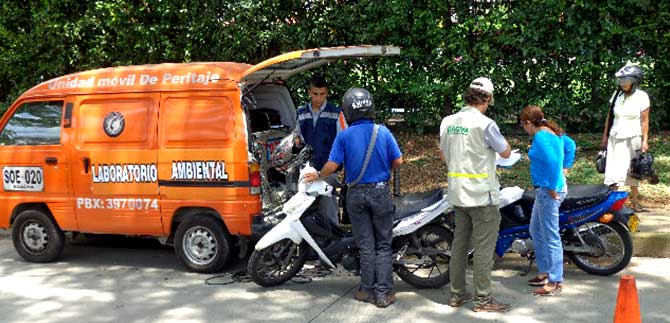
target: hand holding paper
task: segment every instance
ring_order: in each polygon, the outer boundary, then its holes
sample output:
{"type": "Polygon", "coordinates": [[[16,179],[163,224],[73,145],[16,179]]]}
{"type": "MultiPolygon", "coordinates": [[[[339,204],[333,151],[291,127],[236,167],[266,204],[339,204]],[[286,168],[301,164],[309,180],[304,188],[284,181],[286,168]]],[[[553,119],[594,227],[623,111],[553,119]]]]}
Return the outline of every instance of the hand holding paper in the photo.
{"type": "Polygon", "coordinates": [[[519,149],[515,149],[513,150],[512,150],[509,158],[503,158],[499,155],[501,154],[496,153],[497,158],[496,159],[496,165],[500,167],[510,167],[520,160],[521,156],[520,152],[519,154],[519,149]]]}

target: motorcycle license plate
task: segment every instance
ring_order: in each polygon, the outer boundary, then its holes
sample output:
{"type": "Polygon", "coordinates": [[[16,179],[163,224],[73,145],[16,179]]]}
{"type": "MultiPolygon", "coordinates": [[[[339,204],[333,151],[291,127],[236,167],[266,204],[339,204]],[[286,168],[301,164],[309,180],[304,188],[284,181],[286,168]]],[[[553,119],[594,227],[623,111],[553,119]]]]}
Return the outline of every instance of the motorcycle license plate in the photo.
{"type": "Polygon", "coordinates": [[[628,226],[631,232],[636,232],[638,231],[639,217],[636,215],[634,214],[630,216],[628,222],[628,226]]]}

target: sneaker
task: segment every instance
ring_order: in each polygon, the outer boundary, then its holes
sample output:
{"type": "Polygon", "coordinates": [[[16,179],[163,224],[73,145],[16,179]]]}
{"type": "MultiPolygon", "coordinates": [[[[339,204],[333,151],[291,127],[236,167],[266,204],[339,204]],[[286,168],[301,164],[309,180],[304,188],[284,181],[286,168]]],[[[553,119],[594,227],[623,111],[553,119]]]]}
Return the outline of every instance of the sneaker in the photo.
{"type": "Polygon", "coordinates": [[[358,301],[374,304],[376,303],[376,300],[373,294],[368,291],[359,288],[354,294],[354,298],[358,301]]]}
{"type": "Polygon", "coordinates": [[[473,311],[476,312],[506,312],[510,310],[511,310],[511,306],[509,304],[505,304],[496,302],[492,297],[488,302],[474,306],[473,311]]]}
{"type": "Polygon", "coordinates": [[[375,305],[380,308],[385,308],[389,306],[394,303],[395,303],[396,299],[395,294],[396,293],[392,292],[390,294],[384,297],[380,297],[376,299],[376,301],[375,305]]]}
{"type": "Polygon", "coordinates": [[[468,302],[472,300],[472,294],[466,292],[466,293],[460,295],[456,294],[453,294],[448,303],[449,306],[454,307],[459,307],[468,302]]]}

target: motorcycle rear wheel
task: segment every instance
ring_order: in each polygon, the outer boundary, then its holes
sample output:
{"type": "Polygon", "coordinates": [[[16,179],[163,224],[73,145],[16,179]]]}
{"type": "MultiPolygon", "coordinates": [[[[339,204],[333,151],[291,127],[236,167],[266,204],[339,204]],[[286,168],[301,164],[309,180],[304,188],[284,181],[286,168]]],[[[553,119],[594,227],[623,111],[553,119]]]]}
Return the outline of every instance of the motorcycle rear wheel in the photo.
{"type": "Polygon", "coordinates": [[[579,268],[590,274],[602,276],[609,276],[617,273],[626,267],[629,263],[633,254],[633,250],[632,239],[629,232],[618,222],[603,223],[595,222],[590,222],[582,225],[576,229],[583,235],[587,244],[592,247],[596,248],[597,252],[593,254],[583,254],[571,252],[567,253],[572,262],[579,268]]]}
{"type": "Polygon", "coordinates": [[[270,287],[280,285],[292,278],[301,270],[306,261],[308,250],[308,246],[304,241],[300,244],[296,244],[289,239],[285,239],[271,245],[264,249],[260,250],[254,250],[249,260],[247,269],[249,277],[257,284],[264,287],[270,287]]]}
{"type": "Polygon", "coordinates": [[[400,249],[403,245],[408,247],[407,251],[414,250],[416,251],[406,252],[395,267],[396,274],[404,281],[418,288],[440,288],[450,282],[449,271],[450,251],[453,238],[452,232],[440,225],[429,225],[420,229],[412,235],[402,237],[400,241],[400,249]],[[413,235],[417,237],[420,247],[416,245],[412,238],[413,235]]]}

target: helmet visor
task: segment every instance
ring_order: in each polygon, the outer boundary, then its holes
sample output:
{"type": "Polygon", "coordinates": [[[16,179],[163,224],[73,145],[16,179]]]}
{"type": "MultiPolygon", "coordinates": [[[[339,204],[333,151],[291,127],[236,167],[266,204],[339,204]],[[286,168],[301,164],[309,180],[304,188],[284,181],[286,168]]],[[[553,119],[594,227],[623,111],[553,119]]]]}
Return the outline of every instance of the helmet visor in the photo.
{"type": "Polygon", "coordinates": [[[628,76],[624,77],[620,77],[616,79],[616,84],[619,86],[627,85],[631,84],[630,85],[634,84],[635,80],[635,78],[633,77],[628,76]]]}

